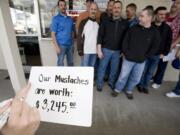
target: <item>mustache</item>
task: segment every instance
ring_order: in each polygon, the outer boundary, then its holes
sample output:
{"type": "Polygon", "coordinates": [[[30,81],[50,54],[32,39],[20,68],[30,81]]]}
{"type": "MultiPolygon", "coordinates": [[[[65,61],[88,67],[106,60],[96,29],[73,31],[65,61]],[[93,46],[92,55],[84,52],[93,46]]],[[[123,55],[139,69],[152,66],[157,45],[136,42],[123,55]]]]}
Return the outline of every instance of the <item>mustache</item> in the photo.
{"type": "Polygon", "coordinates": [[[92,14],[96,14],[96,12],[91,12],[92,14]]]}
{"type": "Polygon", "coordinates": [[[121,13],[119,11],[115,11],[114,13],[121,13]]]}

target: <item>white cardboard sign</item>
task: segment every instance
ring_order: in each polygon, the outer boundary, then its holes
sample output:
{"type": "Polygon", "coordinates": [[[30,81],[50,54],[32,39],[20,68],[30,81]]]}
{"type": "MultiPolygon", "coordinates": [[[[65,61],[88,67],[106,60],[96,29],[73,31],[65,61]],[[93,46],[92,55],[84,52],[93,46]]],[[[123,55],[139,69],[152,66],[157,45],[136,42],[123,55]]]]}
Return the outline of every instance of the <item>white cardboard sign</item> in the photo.
{"type": "Polygon", "coordinates": [[[93,83],[94,69],[90,67],[32,67],[29,80],[32,86],[30,91],[28,94],[27,100],[28,104],[34,107],[37,107],[40,112],[41,120],[47,122],[57,123],[64,124],[80,126],[89,127],[92,125],[92,115],[93,93],[93,83]]]}

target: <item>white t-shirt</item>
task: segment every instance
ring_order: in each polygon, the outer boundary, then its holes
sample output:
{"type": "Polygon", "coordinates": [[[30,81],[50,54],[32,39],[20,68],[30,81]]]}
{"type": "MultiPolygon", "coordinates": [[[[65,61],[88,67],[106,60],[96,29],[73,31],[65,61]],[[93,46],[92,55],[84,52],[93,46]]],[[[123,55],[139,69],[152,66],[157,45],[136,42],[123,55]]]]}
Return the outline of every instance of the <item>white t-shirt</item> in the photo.
{"type": "Polygon", "coordinates": [[[96,21],[88,20],[84,27],[82,35],[84,35],[85,39],[84,37],[84,54],[96,54],[97,52],[97,48],[96,50],[97,46],[97,40],[99,25],[96,21]]]}

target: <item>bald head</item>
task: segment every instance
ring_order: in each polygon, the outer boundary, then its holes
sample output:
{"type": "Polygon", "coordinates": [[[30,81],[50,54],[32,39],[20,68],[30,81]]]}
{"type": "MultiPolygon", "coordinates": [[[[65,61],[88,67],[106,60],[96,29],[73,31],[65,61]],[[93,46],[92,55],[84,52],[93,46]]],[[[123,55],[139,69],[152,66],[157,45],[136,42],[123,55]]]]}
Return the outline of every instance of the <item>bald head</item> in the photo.
{"type": "Polygon", "coordinates": [[[92,2],[90,5],[89,10],[89,17],[95,19],[96,18],[96,14],[98,10],[98,6],[96,2],[92,2]]]}

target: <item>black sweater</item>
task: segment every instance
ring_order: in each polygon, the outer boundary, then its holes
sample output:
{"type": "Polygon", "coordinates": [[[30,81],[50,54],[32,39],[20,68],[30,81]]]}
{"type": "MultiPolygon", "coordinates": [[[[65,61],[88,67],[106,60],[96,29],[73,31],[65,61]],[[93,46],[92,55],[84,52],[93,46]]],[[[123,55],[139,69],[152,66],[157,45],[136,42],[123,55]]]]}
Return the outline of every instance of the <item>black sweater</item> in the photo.
{"type": "Polygon", "coordinates": [[[123,42],[123,50],[122,50],[127,60],[135,62],[140,63],[144,62],[146,59],[147,58],[151,56],[156,54],[159,48],[160,44],[160,34],[158,30],[153,26],[152,26],[149,28],[144,28],[143,26],[137,25],[129,29],[127,33],[123,42]]]}
{"type": "Polygon", "coordinates": [[[161,39],[160,47],[156,54],[158,55],[160,54],[167,55],[169,53],[172,41],[172,31],[169,25],[168,25],[164,22],[159,26],[155,25],[155,23],[152,24],[158,29],[160,33],[161,39]]]}
{"type": "Polygon", "coordinates": [[[123,39],[126,32],[128,28],[128,22],[125,20],[121,18],[121,19],[114,20],[111,18],[107,19],[102,21],[104,22],[102,24],[101,22],[98,33],[98,37],[97,42],[102,45],[102,48],[106,48],[112,50],[121,50],[122,46],[123,39]]]}

